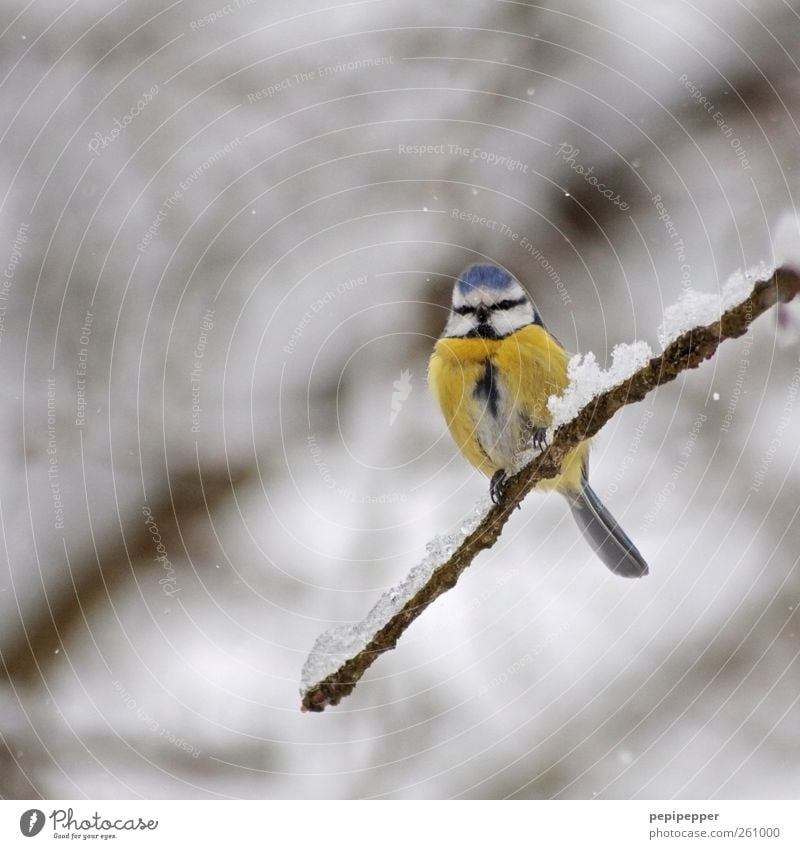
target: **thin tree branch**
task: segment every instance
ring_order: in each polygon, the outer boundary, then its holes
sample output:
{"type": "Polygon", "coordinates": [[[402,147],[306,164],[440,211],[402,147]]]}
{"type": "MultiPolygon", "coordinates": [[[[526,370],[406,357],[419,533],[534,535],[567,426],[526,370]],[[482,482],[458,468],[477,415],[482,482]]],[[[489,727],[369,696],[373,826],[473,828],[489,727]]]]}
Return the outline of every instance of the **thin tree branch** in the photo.
{"type": "Polygon", "coordinates": [[[756,282],[749,297],[739,305],[726,311],[718,322],[695,328],[672,341],[660,356],[655,357],[620,385],[593,398],[571,422],[558,428],[549,447],[509,481],[499,501],[445,563],[436,568],[425,585],[379,630],[364,648],[303,694],[302,707],[304,711],[321,712],[329,705],[335,705],[352,692],[365,672],[381,654],[394,648],[402,634],[423,611],[442,594],[454,587],[460,576],[478,554],[495,543],[511,514],[535,485],[541,481],[556,476],[567,453],[583,440],[593,436],[625,405],[640,401],[654,388],[674,380],[682,371],[696,367],[712,357],[723,340],[742,336],[753,321],[776,303],[789,301],[800,292],[800,271],[784,266],[777,269],[769,279],[756,282]]]}

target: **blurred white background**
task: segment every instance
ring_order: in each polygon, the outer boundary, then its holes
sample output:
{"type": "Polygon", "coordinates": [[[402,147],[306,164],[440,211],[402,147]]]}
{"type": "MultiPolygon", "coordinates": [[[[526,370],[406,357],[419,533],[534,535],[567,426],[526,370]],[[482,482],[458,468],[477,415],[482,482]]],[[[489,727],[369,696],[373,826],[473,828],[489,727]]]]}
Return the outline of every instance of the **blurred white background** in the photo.
{"type": "Polygon", "coordinates": [[[411,0],[281,4],[268,0],[4,1],[0,19],[0,266],[0,379],[2,386],[0,604],[0,795],[6,798],[241,797],[796,798],[800,789],[799,533],[800,319],[794,306],[771,312],[711,362],[622,411],[598,436],[592,462],[592,483],[651,564],[651,576],[637,583],[616,578],[595,559],[558,496],[531,495],[497,544],[379,660],[349,699],[320,716],[299,713],[299,669],[320,630],[358,619],[425,554],[425,541],[457,524],[488,485],[458,454],[425,387],[427,359],[445,320],[453,276],[477,258],[502,263],[524,283],[553,331],[571,351],[594,351],[603,363],[616,342],[655,338],[662,311],[688,287],[714,292],[735,269],[772,259],[771,229],[796,200],[800,162],[800,4],[793,2],[560,2],[549,7],[508,0],[432,4],[411,0]],[[392,422],[392,393],[406,369],[409,396],[392,422]]]}

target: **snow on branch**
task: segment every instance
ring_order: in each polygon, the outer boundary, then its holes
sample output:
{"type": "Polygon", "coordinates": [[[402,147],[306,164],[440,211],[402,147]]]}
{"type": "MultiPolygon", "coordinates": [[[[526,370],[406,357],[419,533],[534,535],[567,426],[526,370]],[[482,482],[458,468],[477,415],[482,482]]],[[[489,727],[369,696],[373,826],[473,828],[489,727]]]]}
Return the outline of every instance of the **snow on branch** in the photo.
{"type": "Polygon", "coordinates": [[[513,511],[538,482],[556,476],[567,453],[581,441],[596,434],[621,407],[642,400],[651,390],[676,378],[682,371],[696,367],[713,356],[722,340],[742,336],[757,317],[777,303],[789,301],[800,292],[800,256],[772,270],[733,276],[718,296],[689,293],[667,310],[659,334],[664,353],[653,358],[647,344],[640,342],[615,347],[611,370],[601,371],[591,353],[570,362],[570,385],[562,397],[549,399],[554,428],[549,445],[511,478],[496,506],[484,499],[457,532],[428,542],[428,555],[401,584],[385,593],[363,622],[330,630],[319,637],[303,668],[301,690],[303,711],[319,712],[350,694],[378,656],[394,648],[405,630],[433,601],[452,588],[476,556],[493,545],[513,511]]]}

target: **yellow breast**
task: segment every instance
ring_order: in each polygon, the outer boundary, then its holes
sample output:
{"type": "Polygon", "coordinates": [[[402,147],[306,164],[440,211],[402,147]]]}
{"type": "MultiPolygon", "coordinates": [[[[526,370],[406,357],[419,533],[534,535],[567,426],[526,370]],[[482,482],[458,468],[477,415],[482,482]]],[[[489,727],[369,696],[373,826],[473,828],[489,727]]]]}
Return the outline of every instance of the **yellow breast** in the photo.
{"type": "MultiPolygon", "coordinates": [[[[568,354],[545,329],[537,325],[529,325],[502,340],[492,340],[477,338],[444,338],[437,341],[429,366],[429,385],[441,408],[453,439],[470,462],[489,477],[502,466],[482,447],[480,439],[482,417],[487,416],[487,402],[475,391],[480,381],[485,381],[487,363],[502,385],[503,403],[497,414],[512,424],[513,417],[524,417],[536,426],[547,427],[552,421],[546,402],[550,395],[562,393],[568,384],[567,371],[568,354]]],[[[588,451],[588,442],[584,442],[565,457],[560,477],[538,485],[540,489],[577,490],[581,485],[581,473],[588,451]]]]}

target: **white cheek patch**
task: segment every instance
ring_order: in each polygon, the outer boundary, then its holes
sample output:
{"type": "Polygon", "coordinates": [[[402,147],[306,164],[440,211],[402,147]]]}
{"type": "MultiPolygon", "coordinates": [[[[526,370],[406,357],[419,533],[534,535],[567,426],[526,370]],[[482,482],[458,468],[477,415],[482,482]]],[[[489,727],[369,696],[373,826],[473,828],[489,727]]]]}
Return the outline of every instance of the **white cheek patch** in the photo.
{"type": "Polygon", "coordinates": [[[470,315],[460,315],[456,313],[451,313],[445,329],[444,335],[450,337],[461,337],[466,336],[476,327],[476,323],[474,317],[470,315]]]}
{"type": "Polygon", "coordinates": [[[534,322],[534,312],[531,304],[528,302],[506,310],[496,310],[492,316],[491,324],[496,334],[501,337],[509,335],[534,322]]]}

